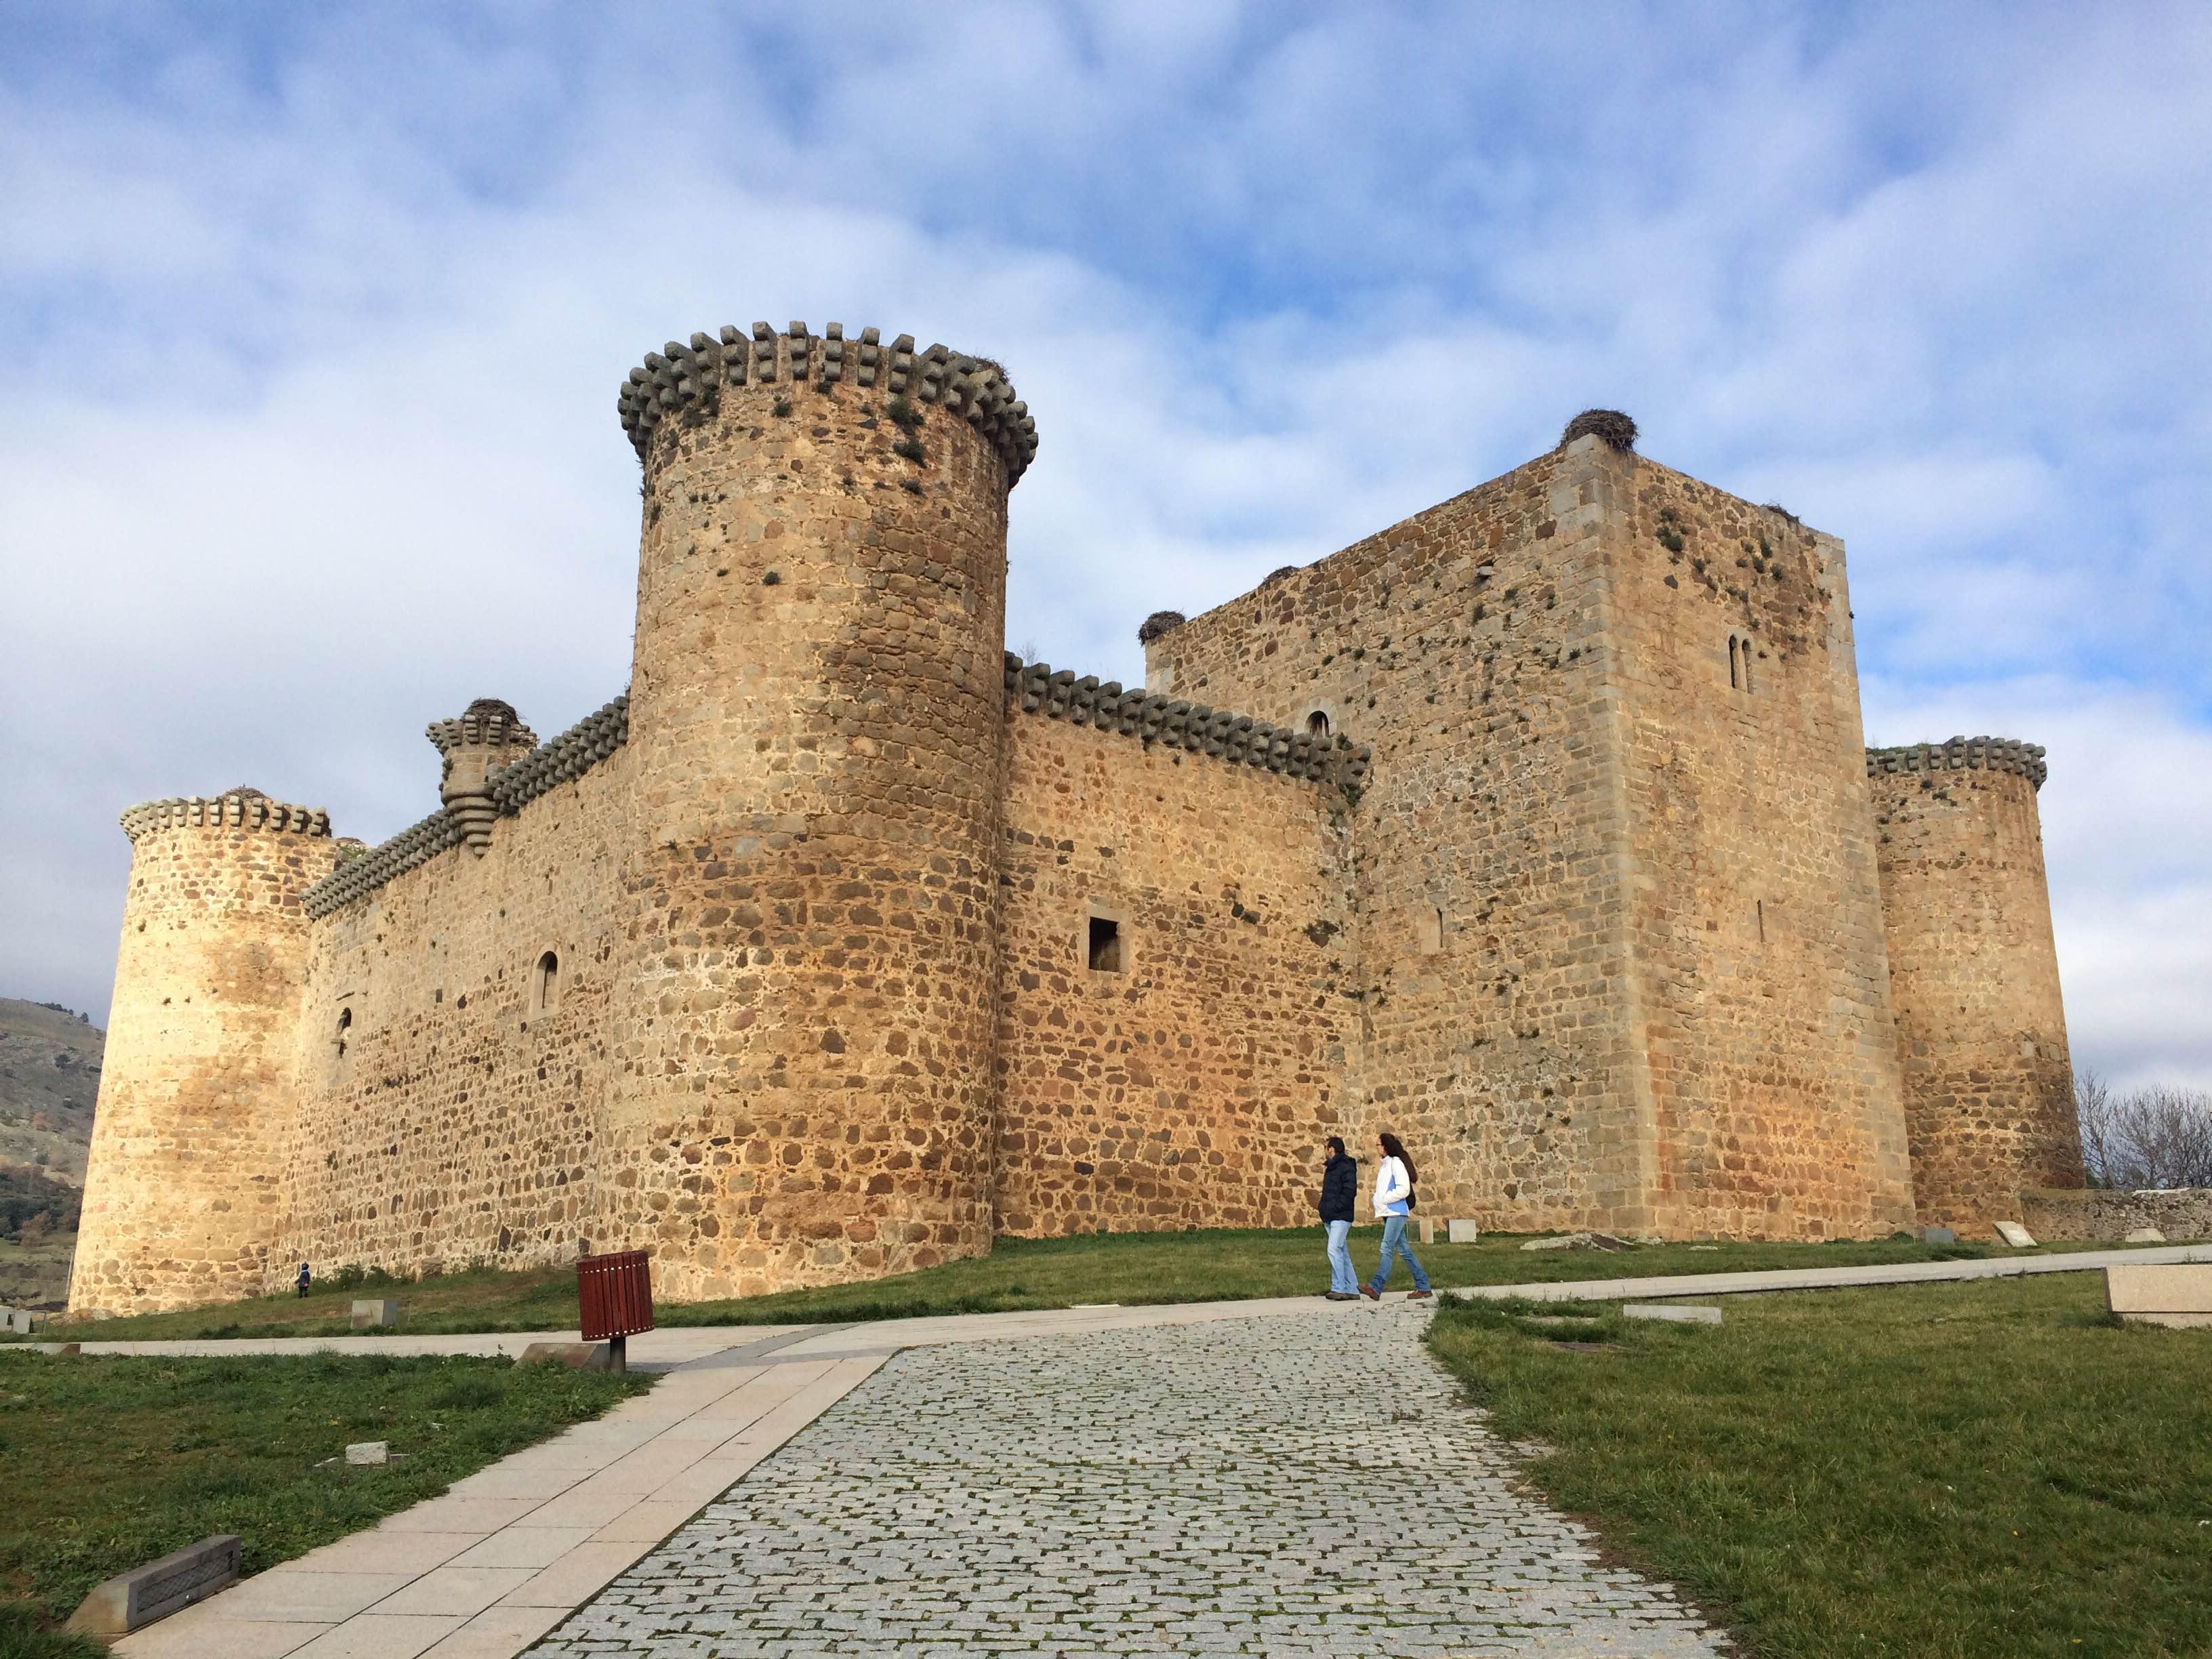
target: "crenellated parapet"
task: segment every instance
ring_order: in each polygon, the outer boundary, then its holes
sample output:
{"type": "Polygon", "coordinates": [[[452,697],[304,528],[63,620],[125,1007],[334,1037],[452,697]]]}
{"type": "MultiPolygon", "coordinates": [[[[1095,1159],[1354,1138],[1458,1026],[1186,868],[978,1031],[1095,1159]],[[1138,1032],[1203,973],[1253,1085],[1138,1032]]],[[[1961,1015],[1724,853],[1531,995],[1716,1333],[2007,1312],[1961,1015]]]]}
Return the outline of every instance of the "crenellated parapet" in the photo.
{"type": "MultiPolygon", "coordinates": [[[[562,782],[571,781],[617,750],[627,741],[629,699],[626,694],[611,701],[546,744],[529,751],[519,761],[489,775],[486,786],[495,816],[513,817],[530,802],[562,782]]],[[[426,863],[449,848],[469,843],[471,823],[449,806],[441,808],[386,842],[346,860],[333,873],[307,890],[304,902],[310,916],[323,916],[426,863]]],[[[430,728],[434,743],[441,728],[459,722],[438,722],[430,728]]],[[[527,737],[528,732],[516,718],[510,729],[527,737]]]]}
{"type": "Polygon", "coordinates": [[[328,811],[274,800],[251,787],[240,787],[213,798],[168,798],[135,805],[120,815],[120,826],[134,843],[149,832],[172,828],[252,829],[325,837],[331,834],[328,811]]]}
{"type": "Polygon", "coordinates": [[[532,800],[561,783],[571,781],[612,755],[628,742],[629,699],[626,692],[607,703],[534,752],[495,775],[490,783],[501,814],[510,817],[532,800]]]}
{"type": "Polygon", "coordinates": [[[500,750],[535,748],[538,741],[512,705],[501,700],[485,698],[473,701],[460,716],[429,723],[425,734],[443,756],[465,747],[480,747],[500,750]]]}
{"type": "Polygon", "coordinates": [[[1955,737],[1942,744],[1866,749],[1867,775],[1882,773],[1932,773],[1966,769],[1983,769],[2011,773],[2029,778],[2039,790],[2047,778],[2045,747],[2007,738],[1981,736],[1973,738],[1955,737]]]}
{"type": "Polygon", "coordinates": [[[1371,760],[1371,749],[1274,726],[1237,714],[1073,674],[1041,663],[1026,663],[1011,652],[1005,658],[1005,684],[1010,707],[1139,738],[1148,745],[1156,743],[1309,781],[1357,788],[1364,781],[1371,760]]]}
{"type": "Polygon", "coordinates": [[[902,334],[886,345],[874,326],[848,340],[842,323],[831,322],[818,338],[798,320],[780,333],[761,320],[747,333],[725,325],[715,337],[695,331],[688,344],[670,340],[660,352],[649,352],[617,392],[619,417],[641,460],[646,457],[653,432],[665,419],[702,420],[716,411],[723,388],[745,386],[831,389],[844,383],[943,408],[964,418],[991,444],[1005,462],[1008,488],[1018,480],[1037,450],[1036,423],[996,363],[935,343],[917,352],[914,336],[902,334]]]}

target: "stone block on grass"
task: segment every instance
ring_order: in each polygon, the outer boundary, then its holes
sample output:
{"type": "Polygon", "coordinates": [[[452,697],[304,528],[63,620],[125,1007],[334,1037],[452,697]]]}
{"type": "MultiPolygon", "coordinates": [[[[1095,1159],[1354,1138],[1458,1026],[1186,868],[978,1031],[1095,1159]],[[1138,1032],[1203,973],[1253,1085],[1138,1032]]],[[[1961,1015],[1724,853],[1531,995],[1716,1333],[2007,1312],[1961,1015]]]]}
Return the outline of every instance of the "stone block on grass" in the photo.
{"type": "Polygon", "coordinates": [[[2002,1242],[2014,1248],[2033,1248],[2037,1242],[2023,1225],[2016,1222],[2001,1220],[1995,1223],[1994,1226],[2002,1242]]]}
{"type": "Polygon", "coordinates": [[[121,1637],[197,1602],[239,1577],[242,1541],[237,1534],[214,1535],[96,1585],[65,1624],[67,1631],[100,1638],[121,1637]]]}
{"type": "Polygon", "coordinates": [[[351,1305],[351,1328],[356,1330],[397,1325],[401,1316],[402,1304],[395,1299],[356,1299],[351,1305]]]}
{"type": "Polygon", "coordinates": [[[2124,1242],[2130,1244],[2161,1244],[2166,1242],[2165,1234],[2157,1227],[2143,1227],[2130,1231],[2124,1237],[2124,1242]]]}
{"type": "Polygon", "coordinates": [[[1930,1226],[1920,1229],[1920,1239],[1923,1243],[1930,1245],[1948,1245],[1957,1243],[1957,1237],[1954,1230],[1948,1227],[1930,1226]]]}
{"type": "Polygon", "coordinates": [[[2212,1264],[2114,1265],[2106,1269],[2108,1310],[2124,1322],[2156,1324],[2181,1328],[2212,1328],[2212,1264]]]}
{"type": "Polygon", "coordinates": [[[1625,1317],[1660,1322],[1717,1325],[1723,1322],[1723,1310],[1717,1306],[1659,1304],[1623,1304],[1621,1310],[1625,1317]]]}
{"type": "Polygon", "coordinates": [[[345,1449],[345,1459],[348,1466],[362,1467],[382,1466],[390,1461],[389,1443],[383,1441],[349,1443],[345,1449]]]}
{"type": "Polygon", "coordinates": [[[1471,1219],[1456,1218],[1447,1221],[1448,1242],[1454,1244],[1479,1243],[1480,1232],[1477,1223],[1471,1219]]]}

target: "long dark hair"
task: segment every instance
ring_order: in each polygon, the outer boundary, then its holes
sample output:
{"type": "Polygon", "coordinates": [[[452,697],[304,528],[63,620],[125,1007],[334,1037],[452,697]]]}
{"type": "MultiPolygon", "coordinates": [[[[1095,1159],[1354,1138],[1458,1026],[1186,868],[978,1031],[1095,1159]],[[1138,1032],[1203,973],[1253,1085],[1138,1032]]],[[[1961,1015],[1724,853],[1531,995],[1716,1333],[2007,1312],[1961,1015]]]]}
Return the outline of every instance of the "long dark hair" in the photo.
{"type": "Polygon", "coordinates": [[[1418,1174],[1415,1165],[1399,1138],[1390,1132],[1382,1132],[1378,1137],[1386,1154],[1401,1161],[1405,1165],[1409,1182],[1418,1182],[1418,1174]]]}
{"type": "Polygon", "coordinates": [[[1325,1144],[1331,1152],[1332,1157],[1341,1158],[1348,1156],[1347,1149],[1342,1137],[1336,1135],[1328,1137],[1325,1144]]]}

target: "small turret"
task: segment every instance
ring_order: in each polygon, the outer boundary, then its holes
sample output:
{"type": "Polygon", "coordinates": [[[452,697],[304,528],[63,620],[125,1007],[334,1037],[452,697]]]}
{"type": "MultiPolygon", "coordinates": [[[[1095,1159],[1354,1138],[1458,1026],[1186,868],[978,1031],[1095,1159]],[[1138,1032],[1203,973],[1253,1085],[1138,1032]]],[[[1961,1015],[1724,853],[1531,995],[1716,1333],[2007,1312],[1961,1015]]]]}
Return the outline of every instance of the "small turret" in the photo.
{"type": "Polygon", "coordinates": [[[498,809],[491,787],[491,775],[533,752],[538,741],[512,705],[497,699],[480,698],[471,702],[459,717],[432,722],[425,734],[443,757],[441,801],[459,824],[468,846],[480,857],[487,851],[498,809]]]}

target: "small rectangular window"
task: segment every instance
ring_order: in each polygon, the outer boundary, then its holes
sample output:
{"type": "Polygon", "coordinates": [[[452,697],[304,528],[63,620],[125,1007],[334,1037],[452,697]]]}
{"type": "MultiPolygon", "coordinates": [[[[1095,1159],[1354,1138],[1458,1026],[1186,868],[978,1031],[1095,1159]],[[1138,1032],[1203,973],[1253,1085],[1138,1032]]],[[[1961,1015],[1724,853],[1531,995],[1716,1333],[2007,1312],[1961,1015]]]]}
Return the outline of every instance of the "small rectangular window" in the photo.
{"type": "Polygon", "coordinates": [[[1122,945],[1118,921],[1095,915],[1089,919],[1087,961],[1090,970],[1097,972],[1121,972],[1123,968],[1122,945]]]}

